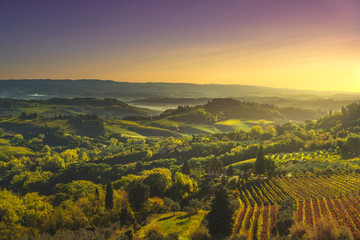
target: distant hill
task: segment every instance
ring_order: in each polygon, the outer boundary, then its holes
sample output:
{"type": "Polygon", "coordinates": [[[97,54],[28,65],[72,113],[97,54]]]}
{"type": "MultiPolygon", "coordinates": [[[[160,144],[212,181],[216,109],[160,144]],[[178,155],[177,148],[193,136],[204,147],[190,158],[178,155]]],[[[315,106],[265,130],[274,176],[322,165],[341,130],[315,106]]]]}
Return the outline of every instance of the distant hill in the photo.
{"type": "Polygon", "coordinates": [[[153,115],[159,112],[147,109],[131,106],[126,103],[113,99],[108,98],[104,99],[86,98],[76,98],[72,99],[54,98],[55,99],[41,100],[27,100],[5,99],[0,99],[0,116],[19,115],[23,112],[28,113],[35,113],[42,116],[51,117],[62,115],[69,116],[69,115],[88,114],[95,114],[101,117],[110,118],[116,117],[117,118],[122,118],[126,116],[140,116],[144,117],[153,115]]]}
{"type": "Polygon", "coordinates": [[[180,106],[176,109],[170,109],[161,114],[159,118],[164,118],[181,122],[192,123],[213,124],[217,122],[230,119],[253,120],[267,120],[271,121],[278,120],[282,121],[289,120],[295,120],[299,121],[316,119],[322,116],[323,113],[317,111],[300,109],[298,108],[279,108],[272,105],[247,102],[243,102],[228,98],[223,99],[213,99],[206,104],[193,107],[184,106],[180,106]]]}
{"type": "Polygon", "coordinates": [[[360,99],[360,94],[341,92],[315,91],[304,90],[284,89],[257,86],[237,85],[205,84],[204,85],[184,83],[139,83],[121,82],[98,80],[52,80],[48,79],[42,80],[0,80],[0,98],[31,99],[45,99],[57,97],[62,98],[81,98],[85,97],[104,98],[116,98],[120,100],[133,100],[145,98],[207,98],[244,97],[293,97],[301,99],[309,99],[315,97],[322,97],[340,99],[360,99]]]}
{"type": "MultiPolygon", "coordinates": [[[[233,131],[237,129],[247,130],[256,125],[264,127],[292,120],[299,121],[317,119],[325,114],[318,111],[295,108],[280,108],[273,105],[248,102],[227,98],[220,98],[209,100],[204,104],[193,106],[184,105],[174,109],[169,109],[159,114],[147,109],[135,107],[114,99],[77,98],[71,99],[55,98],[46,100],[28,100],[0,99],[0,117],[0,128],[10,133],[19,133],[28,138],[44,134],[50,143],[60,138],[55,136],[64,133],[70,133],[78,135],[94,137],[104,135],[105,133],[133,137],[166,136],[181,136],[181,134],[209,134],[233,131]]],[[[64,144],[69,142],[64,140],[64,144]]]]}

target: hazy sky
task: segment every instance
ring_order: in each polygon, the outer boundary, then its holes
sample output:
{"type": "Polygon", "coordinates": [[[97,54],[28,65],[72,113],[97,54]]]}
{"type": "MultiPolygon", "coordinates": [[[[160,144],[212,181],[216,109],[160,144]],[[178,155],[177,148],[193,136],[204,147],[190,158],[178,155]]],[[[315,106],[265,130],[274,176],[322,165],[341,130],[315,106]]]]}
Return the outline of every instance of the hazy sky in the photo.
{"type": "Polygon", "coordinates": [[[217,83],[257,85],[306,89],[319,89],[360,91],[360,0],[172,0],[108,0],[104,1],[80,0],[0,0],[0,79],[40,78],[69,79],[111,79],[116,81],[217,83]]]}

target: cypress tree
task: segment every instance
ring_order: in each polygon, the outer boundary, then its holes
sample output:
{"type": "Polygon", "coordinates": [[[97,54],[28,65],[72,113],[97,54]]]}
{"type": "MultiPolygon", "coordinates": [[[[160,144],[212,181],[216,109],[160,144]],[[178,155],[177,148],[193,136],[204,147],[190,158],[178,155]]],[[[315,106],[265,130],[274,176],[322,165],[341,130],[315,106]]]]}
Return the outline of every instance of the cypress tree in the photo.
{"type": "Polygon", "coordinates": [[[181,170],[182,173],[188,175],[190,175],[190,167],[187,159],[183,164],[181,170]]]}
{"type": "Polygon", "coordinates": [[[258,151],[255,164],[255,173],[259,175],[264,173],[265,171],[265,158],[264,153],[263,146],[261,145],[258,151]]]}
{"type": "Polygon", "coordinates": [[[215,197],[211,204],[211,210],[206,217],[208,221],[208,226],[210,235],[215,238],[219,237],[224,238],[232,234],[233,224],[233,209],[231,208],[229,198],[227,192],[222,188],[215,193],[215,197]]]}
{"type": "Polygon", "coordinates": [[[106,188],[105,205],[106,209],[112,209],[113,207],[113,188],[111,183],[108,183],[106,188]]]}
{"type": "Polygon", "coordinates": [[[97,187],[95,190],[95,201],[98,202],[99,200],[99,191],[97,187]]]}

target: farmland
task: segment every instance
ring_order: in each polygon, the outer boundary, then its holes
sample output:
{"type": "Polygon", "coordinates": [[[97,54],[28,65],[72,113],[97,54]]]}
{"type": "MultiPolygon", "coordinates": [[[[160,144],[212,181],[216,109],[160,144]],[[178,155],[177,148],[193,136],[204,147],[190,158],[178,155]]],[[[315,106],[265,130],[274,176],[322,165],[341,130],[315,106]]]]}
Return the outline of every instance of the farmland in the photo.
{"type": "Polygon", "coordinates": [[[296,202],[296,209],[293,217],[295,222],[301,222],[315,227],[319,220],[331,219],[335,221],[340,225],[344,225],[350,229],[355,239],[360,238],[360,202],[359,198],[360,188],[360,175],[335,175],[330,177],[319,176],[319,177],[276,178],[269,180],[261,181],[257,183],[246,183],[240,186],[239,195],[240,207],[237,213],[234,230],[234,234],[241,232],[246,233],[250,238],[261,239],[267,239],[278,234],[275,223],[280,202],[286,197],[293,197],[296,202]]]}
{"type": "Polygon", "coordinates": [[[24,112],[19,115],[0,117],[0,239],[20,239],[24,236],[31,239],[85,239],[127,239],[225,239],[239,238],[252,239],[287,238],[295,235],[294,231],[302,224],[309,235],[329,221],[336,234],[350,234],[350,239],[360,239],[360,203],[359,199],[360,189],[360,132],[357,120],[360,114],[353,105],[346,107],[342,113],[334,113],[318,120],[304,123],[285,122],[281,124],[277,120],[243,119],[232,117],[230,108],[222,113],[223,102],[228,102],[239,107],[254,107],[253,116],[266,106],[227,100],[208,101],[208,106],[177,108],[153,117],[129,117],[122,119],[86,114],[69,116],[59,115],[49,117],[24,112]],[[241,127],[233,132],[221,131],[227,127],[241,127]],[[246,130],[242,124],[252,126],[246,130]]]}

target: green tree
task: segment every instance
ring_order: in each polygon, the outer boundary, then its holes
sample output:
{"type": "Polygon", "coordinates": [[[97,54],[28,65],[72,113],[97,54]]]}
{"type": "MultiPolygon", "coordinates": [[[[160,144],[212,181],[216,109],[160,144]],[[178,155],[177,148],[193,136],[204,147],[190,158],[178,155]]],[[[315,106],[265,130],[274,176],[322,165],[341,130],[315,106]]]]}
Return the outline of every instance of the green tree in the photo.
{"type": "Polygon", "coordinates": [[[98,188],[96,188],[95,191],[95,201],[98,202],[99,202],[100,196],[98,188]]]}
{"type": "Polygon", "coordinates": [[[289,234],[289,230],[292,225],[294,222],[293,216],[293,212],[295,209],[295,200],[291,197],[287,197],[282,200],[280,207],[277,217],[277,221],[276,224],[280,235],[287,235],[289,234]]]}
{"type": "Polygon", "coordinates": [[[208,226],[210,235],[215,238],[217,237],[224,238],[231,235],[233,226],[233,210],[231,207],[228,195],[224,188],[220,188],[215,194],[215,196],[211,204],[211,210],[206,217],[208,221],[208,226]]]}
{"type": "Polygon", "coordinates": [[[179,203],[174,201],[170,204],[170,210],[172,211],[174,216],[175,216],[176,211],[179,211],[181,208],[179,203]]]}
{"type": "Polygon", "coordinates": [[[20,144],[24,142],[24,137],[20,134],[15,134],[12,139],[12,143],[16,144],[20,144]]]}
{"type": "Polygon", "coordinates": [[[253,126],[249,131],[249,134],[253,140],[254,138],[255,140],[260,139],[261,135],[264,133],[262,127],[258,125],[257,126],[253,126]]]}
{"type": "Polygon", "coordinates": [[[230,165],[227,169],[226,174],[230,177],[234,175],[235,173],[235,171],[232,165],[230,165]]]}
{"type": "Polygon", "coordinates": [[[173,198],[179,201],[188,197],[193,193],[197,191],[197,183],[191,179],[188,175],[185,175],[180,172],[176,172],[174,178],[174,183],[171,190],[173,198]]]}
{"type": "Polygon", "coordinates": [[[266,163],[265,162],[265,158],[264,153],[263,146],[260,146],[260,147],[257,154],[255,165],[255,173],[259,175],[263,174],[265,171],[265,167],[266,163]]]}
{"type": "Polygon", "coordinates": [[[183,164],[181,170],[182,173],[188,175],[190,175],[190,167],[187,159],[183,164]]]}
{"type": "Polygon", "coordinates": [[[334,171],[333,170],[331,166],[332,165],[328,165],[325,169],[324,173],[329,176],[330,175],[332,175],[334,171]]]}
{"type": "Polygon", "coordinates": [[[266,132],[270,134],[271,137],[274,137],[276,134],[276,130],[274,126],[273,125],[269,125],[268,127],[267,125],[266,132]]]}
{"type": "MultiPolygon", "coordinates": [[[[156,196],[163,197],[167,189],[171,187],[172,182],[171,173],[169,169],[165,168],[159,168],[149,171],[150,174],[147,175],[143,181],[143,183],[149,186],[150,192],[150,196],[152,197],[156,196]]],[[[147,170],[146,173],[144,174],[147,174],[147,170]]]]}
{"type": "Polygon", "coordinates": [[[275,162],[275,161],[269,158],[267,159],[265,159],[265,166],[266,174],[269,176],[274,176],[276,174],[278,167],[275,162]]]}
{"type": "Polygon", "coordinates": [[[350,152],[355,154],[359,154],[360,152],[360,136],[354,133],[351,133],[347,135],[346,140],[346,145],[349,151],[350,152]]]}
{"type": "Polygon", "coordinates": [[[105,205],[106,209],[112,209],[113,207],[113,188],[111,183],[108,183],[106,188],[105,205]]]}
{"type": "Polygon", "coordinates": [[[217,158],[215,157],[210,159],[209,158],[208,166],[208,170],[209,174],[213,175],[217,176],[215,175],[220,175],[220,173],[223,167],[223,162],[217,158]]]}
{"type": "Polygon", "coordinates": [[[129,200],[129,202],[133,210],[138,211],[142,208],[149,195],[149,187],[146,185],[140,182],[135,181],[133,182],[132,182],[128,185],[127,189],[129,200]]]}
{"type": "Polygon", "coordinates": [[[191,219],[191,216],[197,214],[199,210],[203,207],[203,205],[199,200],[195,199],[191,199],[189,202],[188,207],[187,205],[184,209],[188,214],[191,219]]]}

